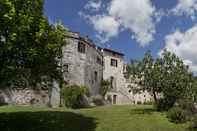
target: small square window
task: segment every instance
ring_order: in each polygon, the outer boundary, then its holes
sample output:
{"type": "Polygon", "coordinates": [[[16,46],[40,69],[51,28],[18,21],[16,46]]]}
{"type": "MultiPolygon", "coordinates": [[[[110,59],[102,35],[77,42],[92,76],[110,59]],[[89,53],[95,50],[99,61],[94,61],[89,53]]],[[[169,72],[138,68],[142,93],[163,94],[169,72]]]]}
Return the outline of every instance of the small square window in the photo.
{"type": "Polygon", "coordinates": [[[97,57],[97,64],[103,65],[102,64],[102,60],[98,55],[97,57]]]}
{"type": "Polygon", "coordinates": [[[69,65],[68,64],[64,64],[63,66],[63,70],[64,74],[65,72],[68,73],[69,71],[69,65]]]}
{"type": "Polygon", "coordinates": [[[83,53],[85,53],[85,44],[81,43],[83,42],[78,42],[78,52],[83,53]]]}
{"type": "Polygon", "coordinates": [[[111,66],[117,67],[118,63],[116,59],[111,59],[111,66]]]}

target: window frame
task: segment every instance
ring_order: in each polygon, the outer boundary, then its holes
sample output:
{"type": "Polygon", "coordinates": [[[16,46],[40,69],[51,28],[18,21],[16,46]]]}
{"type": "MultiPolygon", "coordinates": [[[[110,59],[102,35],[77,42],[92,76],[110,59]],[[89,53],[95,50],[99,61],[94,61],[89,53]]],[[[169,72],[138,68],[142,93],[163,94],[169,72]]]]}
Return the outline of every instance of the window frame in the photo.
{"type": "Polygon", "coordinates": [[[69,64],[63,64],[63,72],[65,73],[69,73],[69,64]]]}
{"type": "Polygon", "coordinates": [[[111,62],[110,65],[114,67],[118,67],[118,60],[116,59],[111,58],[111,62]],[[115,63],[114,64],[114,62],[115,62],[115,63]]]}
{"type": "Polygon", "coordinates": [[[79,41],[78,44],[78,52],[83,53],[87,52],[86,51],[86,46],[83,42],[79,41]]]}

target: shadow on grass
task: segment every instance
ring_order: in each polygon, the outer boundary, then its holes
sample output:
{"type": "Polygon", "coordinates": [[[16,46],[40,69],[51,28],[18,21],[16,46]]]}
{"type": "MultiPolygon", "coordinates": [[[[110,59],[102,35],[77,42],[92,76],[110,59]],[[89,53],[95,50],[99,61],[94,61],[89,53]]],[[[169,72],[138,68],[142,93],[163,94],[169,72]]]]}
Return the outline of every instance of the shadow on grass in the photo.
{"type": "Polygon", "coordinates": [[[150,115],[154,112],[156,112],[156,109],[152,108],[140,108],[136,109],[132,109],[130,113],[133,114],[140,114],[138,115],[143,114],[141,115],[146,114],[150,115]]]}
{"type": "Polygon", "coordinates": [[[39,112],[25,112],[5,113],[0,113],[0,131],[95,131],[96,125],[95,119],[93,118],[83,116],[79,114],[77,114],[70,112],[47,111],[46,111],[43,111],[39,112]]]}

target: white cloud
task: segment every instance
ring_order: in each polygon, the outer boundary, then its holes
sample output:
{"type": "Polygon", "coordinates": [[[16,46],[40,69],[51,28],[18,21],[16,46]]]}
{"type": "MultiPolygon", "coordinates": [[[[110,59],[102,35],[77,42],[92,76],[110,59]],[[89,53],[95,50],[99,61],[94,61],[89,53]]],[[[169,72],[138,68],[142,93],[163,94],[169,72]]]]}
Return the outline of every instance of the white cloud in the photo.
{"type": "Polygon", "coordinates": [[[105,43],[106,42],[112,37],[114,37],[118,35],[119,31],[119,27],[120,25],[113,17],[109,16],[104,16],[99,15],[91,17],[90,16],[90,20],[93,25],[95,30],[98,30],[96,31],[100,34],[96,36],[100,39],[98,40],[101,40],[101,43],[105,43]]]}
{"type": "Polygon", "coordinates": [[[197,42],[197,25],[194,26],[186,31],[187,32],[182,32],[178,30],[177,30],[173,33],[166,36],[165,41],[166,44],[165,47],[168,51],[170,51],[174,53],[179,57],[185,62],[185,64],[189,65],[191,70],[195,72],[197,72],[197,42]]]}
{"type": "Polygon", "coordinates": [[[184,15],[189,16],[193,19],[195,19],[195,15],[197,11],[197,0],[179,0],[177,5],[176,6],[176,7],[171,10],[174,14],[179,16],[184,15]]]}
{"type": "Polygon", "coordinates": [[[101,7],[102,3],[101,0],[89,0],[89,2],[85,5],[85,9],[90,9],[96,11],[98,11],[101,7]]]}
{"type": "MultiPolygon", "coordinates": [[[[111,0],[111,2],[106,6],[107,11],[103,14],[96,14],[95,16],[83,15],[84,17],[89,19],[94,28],[98,33],[98,35],[102,34],[104,32],[105,37],[106,41],[113,37],[117,36],[118,33],[122,31],[122,29],[127,30],[131,32],[131,38],[136,40],[141,46],[144,46],[148,44],[152,41],[154,40],[155,28],[155,26],[156,22],[160,21],[161,16],[161,12],[156,14],[156,10],[154,6],[152,5],[151,0],[111,0]]],[[[103,35],[99,37],[103,39],[103,35]]]]}
{"type": "Polygon", "coordinates": [[[135,38],[137,42],[139,42],[141,46],[143,46],[147,44],[153,40],[153,35],[155,32],[155,25],[154,25],[152,17],[153,17],[155,10],[155,9],[152,5],[150,0],[112,0],[112,1],[109,7],[109,14],[119,21],[120,23],[124,28],[129,30],[134,33],[133,38],[135,38]]]}

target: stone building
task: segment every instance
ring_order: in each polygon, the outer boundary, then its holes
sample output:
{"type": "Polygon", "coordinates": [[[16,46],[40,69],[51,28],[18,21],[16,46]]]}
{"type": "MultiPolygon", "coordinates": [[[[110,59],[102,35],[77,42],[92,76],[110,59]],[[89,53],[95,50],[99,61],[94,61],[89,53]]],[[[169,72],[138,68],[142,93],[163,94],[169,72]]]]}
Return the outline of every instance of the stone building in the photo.
{"type": "Polygon", "coordinates": [[[125,86],[126,78],[125,80],[124,73],[125,69],[124,58],[124,54],[114,51],[110,49],[105,49],[107,48],[103,49],[104,64],[103,77],[104,80],[108,80],[110,83],[110,89],[107,94],[106,97],[107,100],[111,102],[111,104],[131,104],[132,102],[132,98],[128,92],[128,90],[125,86]]]}
{"type": "MultiPolygon", "coordinates": [[[[152,96],[147,92],[135,93],[133,89],[139,86],[133,81],[126,79],[124,76],[125,71],[126,71],[124,59],[124,54],[110,49],[102,48],[97,46],[87,37],[81,37],[79,33],[69,32],[66,37],[68,44],[62,49],[63,53],[63,57],[61,60],[63,70],[63,74],[64,82],[69,85],[79,85],[86,86],[89,90],[91,96],[95,96],[99,95],[102,80],[108,80],[110,83],[110,88],[105,97],[111,104],[132,104],[143,103],[151,100],[152,96]]],[[[44,106],[51,102],[53,107],[59,106],[60,100],[60,89],[58,83],[54,82],[51,94],[46,90],[38,90],[24,89],[20,90],[6,89],[0,90],[0,105],[2,100],[6,104],[28,105],[37,105],[44,106]]]]}
{"type": "Polygon", "coordinates": [[[110,49],[103,49],[104,64],[103,77],[104,79],[109,81],[110,83],[110,89],[105,98],[106,99],[112,103],[110,104],[134,104],[145,103],[151,101],[152,101],[152,96],[146,91],[135,92],[135,89],[139,88],[139,85],[135,83],[135,80],[131,79],[132,78],[126,79],[124,75],[126,72],[126,66],[124,60],[124,54],[121,53],[110,49]]]}
{"type": "Polygon", "coordinates": [[[88,87],[90,92],[90,95],[93,96],[99,95],[99,92],[101,85],[102,80],[108,80],[110,83],[110,88],[105,98],[107,100],[112,104],[133,104],[142,103],[146,102],[151,101],[151,96],[148,92],[144,92],[136,93],[131,89],[139,86],[133,81],[129,80],[124,77],[124,73],[126,72],[126,66],[124,60],[124,54],[110,49],[98,47],[87,37],[81,37],[79,33],[69,32],[67,36],[68,43],[63,49],[63,57],[62,59],[64,75],[64,80],[66,84],[71,85],[82,85],[88,87]]]}
{"type": "Polygon", "coordinates": [[[64,80],[67,84],[72,85],[83,85],[89,88],[90,93],[92,96],[100,94],[99,93],[99,91],[103,75],[103,57],[101,52],[99,48],[92,43],[92,41],[87,38],[84,38],[80,37],[79,33],[76,33],[70,32],[67,37],[68,41],[68,43],[63,49],[63,61],[62,59],[63,64],[64,76],[64,80]]]}

